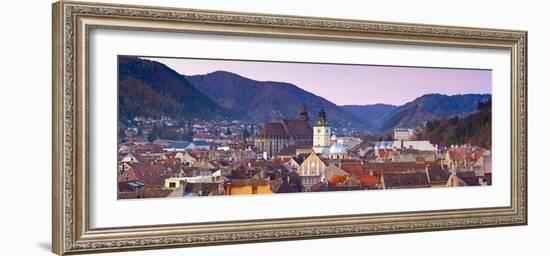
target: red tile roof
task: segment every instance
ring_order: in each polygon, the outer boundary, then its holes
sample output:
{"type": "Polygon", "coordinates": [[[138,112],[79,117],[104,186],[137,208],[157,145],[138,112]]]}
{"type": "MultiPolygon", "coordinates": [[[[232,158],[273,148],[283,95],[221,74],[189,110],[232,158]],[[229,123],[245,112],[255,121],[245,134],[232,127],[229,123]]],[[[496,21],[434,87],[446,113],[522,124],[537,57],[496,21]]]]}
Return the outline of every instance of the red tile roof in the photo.
{"type": "Polygon", "coordinates": [[[478,150],[477,150],[471,154],[471,155],[468,159],[468,160],[473,161],[477,161],[483,156],[484,152],[484,150],[480,149],[478,150]]]}
{"type": "Polygon", "coordinates": [[[171,192],[172,194],[172,190],[163,189],[159,188],[154,188],[156,189],[144,189],[138,192],[119,192],[118,195],[118,199],[126,199],[145,198],[162,198],[167,197],[171,192]]]}
{"type": "Polygon", "coordinates": [[[386,162],[382,163],[366,163],[364,167],[366,175],[371,173],[371,172],[375,175],[380,175],[381,173],[404,172],[416,171],[421,170],[425,170],[426,166],[426,163],[404,162],[386,162]]]}
{"type": "Polygon", "coordinates": [[[286,136],[312,136],[313,132],[312,128],[306,120],[282,119],[277,123],[268,123],[264,124],[264,125],[259,133],[259,136],[275,136],[279,135],[286,136]]]}
{"type": "Polygon", "coordinates": [[[282,119],[281,122],[287,134],[291,136],[309,136],[313,135],[313,131],[312,128],[306,120],[298,120],[286,119],[282,119]]]}
{"type": "Polygon", "coordinates": [[[169,171],[169,165],[164,165],[159,163],[155,163],[151,164],[151,162],[141,162],[139,163],[135,163],[131,165],[138,180],[149,186],[154,187],[162,186],[164,183],[164,178],[168,177],[180,169],[171,168],[172,172],[169,171]]]}
{"type": "Polygon", "coordinates": [[[377,181],[377,177],[374,175],[361,175],[356,177],[356,179],[360,181],[363,186],[367,187],[371,187],[375,185],[376,185],[377,181]]]}
{"type": "Polygon", "coordinates": [[[382,158],[385,158],[389,156],[390,155],[390,151],[385,149],[378,149],[379,156],[382,158]]]}
{"type": "Polygon", "coordinates": [[[264,125],[259,133],[259,136],[273,136],[280,135],[284,136],[288,134],[287,133],[285,129],[281,123],[266,123],[264,125]]]}
{"type": "Polygon", "coordinates": [[[471,148],[470,147],[460,146],[461,147],[456,147],[449,150],[448,151],[449,155],[452,160],[465,160],[469,152],[471,152],[471,148]]]}
{"type": "Polygon", "coordinates": [[[134,181],[138,179],[133,169],[134,168],[128,167],[130,166],[126,167],[124,164],[124,170],[118,172],[118,182],[121,182],[134,181]]]}
{"type": "Polygon", "coordinates": [[[346,181],[348,178],[348,176],[332,176],[334,177],[330,178],[329,182],[331,186],[335,186],[341,183],[346,181]]]}
{"type": "Polygon", "coordinates": [[[342,162],[341,164],[340,162],[339,168],[345,171],[350,174],[355,175],[360,175],[364,174],[364,167],[363,163],[359,162],[342,162]]]}
{"type": "Polygon", "coordinates": [[[181,159],[177,158],[168,158],[164,160],[163,159],[164,163],[169,164],[177,164],[181,162],[181,159]]]}

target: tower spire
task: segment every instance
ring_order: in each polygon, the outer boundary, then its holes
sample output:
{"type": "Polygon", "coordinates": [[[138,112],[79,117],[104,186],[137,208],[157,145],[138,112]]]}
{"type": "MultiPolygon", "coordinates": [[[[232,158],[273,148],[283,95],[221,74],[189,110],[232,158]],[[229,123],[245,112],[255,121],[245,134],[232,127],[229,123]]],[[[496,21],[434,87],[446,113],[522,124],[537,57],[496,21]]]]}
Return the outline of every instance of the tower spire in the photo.
{"type": "Polygon", "coordinates": [[[302,102],[302,103],[298,119],[301,120],[307,121],[311,120],[309,118],[308,112],[306,108],[305,103],[302,102]]]}
{"type": "Polygon", "coordinates": [[[326,114],[324,110],[324,108],[321,108],[319,112],[318,121],[317,119],[316,126],[328,126],[328,122],[326,118],[326,114]]]}

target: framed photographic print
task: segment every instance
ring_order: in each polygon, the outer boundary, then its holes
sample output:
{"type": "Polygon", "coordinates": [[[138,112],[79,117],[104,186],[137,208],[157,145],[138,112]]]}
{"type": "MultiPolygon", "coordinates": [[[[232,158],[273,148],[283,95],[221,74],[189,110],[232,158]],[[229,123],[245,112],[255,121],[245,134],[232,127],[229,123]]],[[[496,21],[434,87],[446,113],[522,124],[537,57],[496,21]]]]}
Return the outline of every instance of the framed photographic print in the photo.
{"type": "Polygon", "coordinates": [[[223,244],[488,227],[527,224],[527,31],[520,31],[245,13],[61,1],[53,4],[53,252],[60,254],[223,244]]]}

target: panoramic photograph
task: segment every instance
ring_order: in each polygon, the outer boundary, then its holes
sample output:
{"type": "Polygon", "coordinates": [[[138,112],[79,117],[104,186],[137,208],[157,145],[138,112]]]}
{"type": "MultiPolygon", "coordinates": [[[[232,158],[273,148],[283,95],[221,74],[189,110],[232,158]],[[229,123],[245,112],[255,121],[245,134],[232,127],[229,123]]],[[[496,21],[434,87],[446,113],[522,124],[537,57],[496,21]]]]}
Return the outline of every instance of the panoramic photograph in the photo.
{"type": "Polygon", "coordinates": [[[118,199],[250,195],[288,193],[402,189],[434,189],[492,185],[491,155],[492,121],[492,71],[486,69],[391,66],[323,63],[312,63],[133,56],[122,56],[118,57],[118,122],[117,175],[118,199]]]}

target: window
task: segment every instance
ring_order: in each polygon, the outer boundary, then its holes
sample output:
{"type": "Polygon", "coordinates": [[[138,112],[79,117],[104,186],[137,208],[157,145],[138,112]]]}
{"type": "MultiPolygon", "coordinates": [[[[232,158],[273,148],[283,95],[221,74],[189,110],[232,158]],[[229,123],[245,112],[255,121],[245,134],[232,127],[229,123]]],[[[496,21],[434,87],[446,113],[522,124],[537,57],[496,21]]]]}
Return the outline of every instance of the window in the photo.
{"type": "Polygon", "coordinates": [[[176,187],[176,183],[174,182],[170,182],[169,184],[169,188],[175,188],[176,187]]]}

